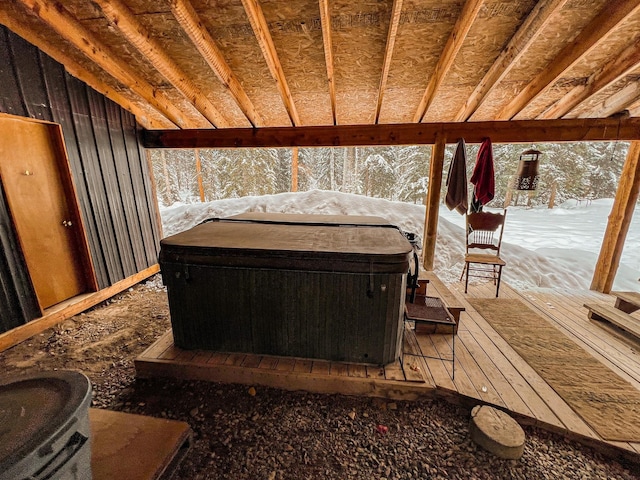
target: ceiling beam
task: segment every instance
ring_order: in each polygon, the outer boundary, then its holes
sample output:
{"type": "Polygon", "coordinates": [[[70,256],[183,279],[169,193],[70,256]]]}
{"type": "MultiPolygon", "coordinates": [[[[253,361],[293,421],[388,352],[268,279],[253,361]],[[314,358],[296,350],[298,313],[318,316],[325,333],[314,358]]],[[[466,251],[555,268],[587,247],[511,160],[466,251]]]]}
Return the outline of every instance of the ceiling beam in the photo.
{"type": "Polygon", "coordinates": [[[371,125],[291,127],[237,128],[230,129],[168,130],[145,131],[143,143],[148,148],[233,148],[256,147],[321,147],[415,145],[434,144],[437,134],[450,144],[462,137],[469,143],[480,143],[485,137],[490,137],[493,143],[525,143],[630,140],[640,140],[640,118],[614,119],[598,119],[542,120],[395,124],[371,125]]]}
{"type": "Polygon", "coordinates": [[[377,104],[374,123],[378,124],[381,110],[382,103],[386,86],[397,33],[398,27],[400,20],[402,9],[403,0],[394,0],[393,3],[385,51],[383,63],[383,66],[378,93],[377,104]]]}
{"type": "Polygon", "coordinates": [[[0,11],[0,24],[4,25],[62,65],[67,72],[127,110],[135,116],[138,123],[145,128],[175,128],[174,124],[161,114],[149,115],[149,112],[140,108],[129,98],[119,92],[82,66],[66,53],[59,49],[52,47],[49,41],[40,34],[22,24],[15,18],[8,15],[4,11],[0,11]]]}
{"type": "Polygon", "coordinates": [[[544,112],[537,118],[542,119],[562,118],[581,103],[622,79],[640,66],[640,36],[635,42],[627,47],[618,55],[612,56],[612,60],[608,63],[600,68],[589,77],[586,84],[577,86],[544,112]]]}
{"type": "Polygon", "coordinates": [[[171,11],[207,63],[227,89],[249,121],[254,127],[263,126],[264,122],[235,75],[227,63],[223,55],[196,12],[189,0],[171,0],[171,11]]]}
{"type": "Polygon", "coordinates": [[[591,52],[596,46],[604,40],[613,29],[626,19],[640,10],[640,0],[610,0],[573,41],[565,46],[553,60],[500,111],[496,118],[503,120],[508,120],[513,118],[541,93],[558,80],[563,74],[591,52]]]}
{"type": "Polygon", "coordinates": [[[263,12],[257,0],[241,0],[255,35],[272,76],[275,80],[287,111],[291,122],[293,126],[300,126],[301,122],[285,76],[263,12]]]}
{"type": "Polygon", "coordinates": [[[107,19],[153,66],[159,72],[178,90],[182,93],[197,110],[215,127],[228,127],[229,123],[226,119],[207,98],[205,94],[192,82],[187,74],[172,60],[152,34],[138,21],[131,10],[120,0],[93,0],[99,6],[107,19]]]}
{"type": "Polygon", "coordinates": [[[320,17],[321,21],[323,42],[327,75],[327,80],[329,91],[332,113],[333,125],[337,125],[337,111],[335,85],[334,68],[331,26],[331,17],[328,4],[329,0],[319,0],[320,17]]]}
{"type": "Polygon", "coordinates": [[[483,4],[484,0],[467,0],[464,5],[460,15],[456,22],[435,68],[429,80],[428,84],[413,118],[413,122],[421,122],[434,99],[439,88],[444,80],[455,60],[456,56],[463,44],[465,39],[483,4]]]}
{"type": "Polygon", "coordinates": [[[204,124],[191,121],[175,106],[165,94],[151,85],[127,63],[123,61],[90,31],[77,21],[60,3],[47,0],[19,0],[22,4],[54,30],[63,38],[78,49],[91,60],[122,84],[133,91],[145,100],[154,108],[173,123],[181,128],[203,128],[204,124]]]}
{"type": "Polygon", "coordinates": [[[537,3],[528,16],[506,46],[500,53],[492,65],[461,108],[452,120],[457,121],[467,121],[479,107],[492,90],[509,72],[540,34],[549,22],[550,18],[566,4],[568,0],[542,0],[537,3]]]}

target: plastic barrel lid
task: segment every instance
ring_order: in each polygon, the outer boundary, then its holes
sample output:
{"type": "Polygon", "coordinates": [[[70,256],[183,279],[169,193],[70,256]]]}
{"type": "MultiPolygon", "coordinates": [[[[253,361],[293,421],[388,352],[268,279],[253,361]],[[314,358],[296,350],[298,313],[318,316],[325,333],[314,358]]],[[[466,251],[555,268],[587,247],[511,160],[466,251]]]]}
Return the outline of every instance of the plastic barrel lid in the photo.
{"type": "MultiPolygon", "coordinates": [[[[90,383],[87,377],[81,373],[70,371],[55,371],[29,376],[0,378],[0,479],[10,469],[14,472],[20,462],[25,462],[24,467],[36,471],[43,466],[34,463],[34,458],[40,458],[44,465],[48,458],[47,452],[39,451],[37,456],[31,456],[58,435],[58,433],[76,413],[90,394],[90,383]]],[[[27,475],[32,472],[25,471],[20,473],[27,475]]]]}

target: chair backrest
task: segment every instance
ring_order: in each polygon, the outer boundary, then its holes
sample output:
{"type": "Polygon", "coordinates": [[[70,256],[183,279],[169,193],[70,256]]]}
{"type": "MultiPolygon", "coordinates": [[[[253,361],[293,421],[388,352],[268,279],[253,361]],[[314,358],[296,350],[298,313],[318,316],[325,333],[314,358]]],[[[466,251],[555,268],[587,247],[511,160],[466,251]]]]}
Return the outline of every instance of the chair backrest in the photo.
{"type": "Polygon", "coordinates": [[[467,234],[466,237],[466,249],[468,254],[470,249],[489,249],[494,251],[499,255],[506,214],[506,209],[502,213],[482,212],[478,212],[468,213],[466,217],[467,234]]]}

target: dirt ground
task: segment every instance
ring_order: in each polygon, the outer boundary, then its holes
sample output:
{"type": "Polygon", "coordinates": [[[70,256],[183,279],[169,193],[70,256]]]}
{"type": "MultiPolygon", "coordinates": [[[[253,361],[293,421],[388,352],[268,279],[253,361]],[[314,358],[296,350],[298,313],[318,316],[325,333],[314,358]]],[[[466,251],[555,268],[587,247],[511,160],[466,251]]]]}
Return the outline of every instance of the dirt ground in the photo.
{"type": "Polygon", "coordinates": [[[523,457],[517,461],[499,459],[478,446],[469,438],[470,411],[450,404],[438,398],[411,402],[395,402],[379,399],[294,392],[259,387],[166,379],[136,379],[133,360],[170,328],[167,294],[157,276],[0,354],[0,373],[19,374],[44,370],[64,369],[80,371],[88,375],[93,387],[93,407],[183,421],[188,423],[193,431],[193,444],[173,475],[172,480],[228,479],[237,480],[377,479],[382,480],[424,479],[615,479],[626,480],[638,478],[638,465],[603,457],[600,453],[534,427],[525,427],[527,440],[523,457]]]}
{"type": "Polygon", "coordinates": [[[171,327],[167,297],[158,275],[146,282],[136,286],[87,311],[57,325],[0,354],[0,364],[3,374],[21,373],[60,369],[81,371],[90,378],[94,392],[94,406],[109,407],[109,399],[117,397],[115,391],[109,396],[109,388],[120,387],[123,377],[133,382],[135,378],[133,360],[171,327]]]}

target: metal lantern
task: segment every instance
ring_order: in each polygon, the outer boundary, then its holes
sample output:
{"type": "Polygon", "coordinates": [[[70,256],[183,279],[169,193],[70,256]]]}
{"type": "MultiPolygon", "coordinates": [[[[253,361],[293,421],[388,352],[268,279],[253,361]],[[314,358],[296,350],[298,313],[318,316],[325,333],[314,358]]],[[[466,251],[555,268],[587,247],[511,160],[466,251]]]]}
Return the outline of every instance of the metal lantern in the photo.
{"type": "Polygon", "coordinates": [[[537,189],[539,178],[538,170],[539,160],[539,156],[543,153],[534,149],[530,149],[523,152],[520,156],[520,160],[515,182],[515,190],[524,191],[531,191],[537,189]]]}

